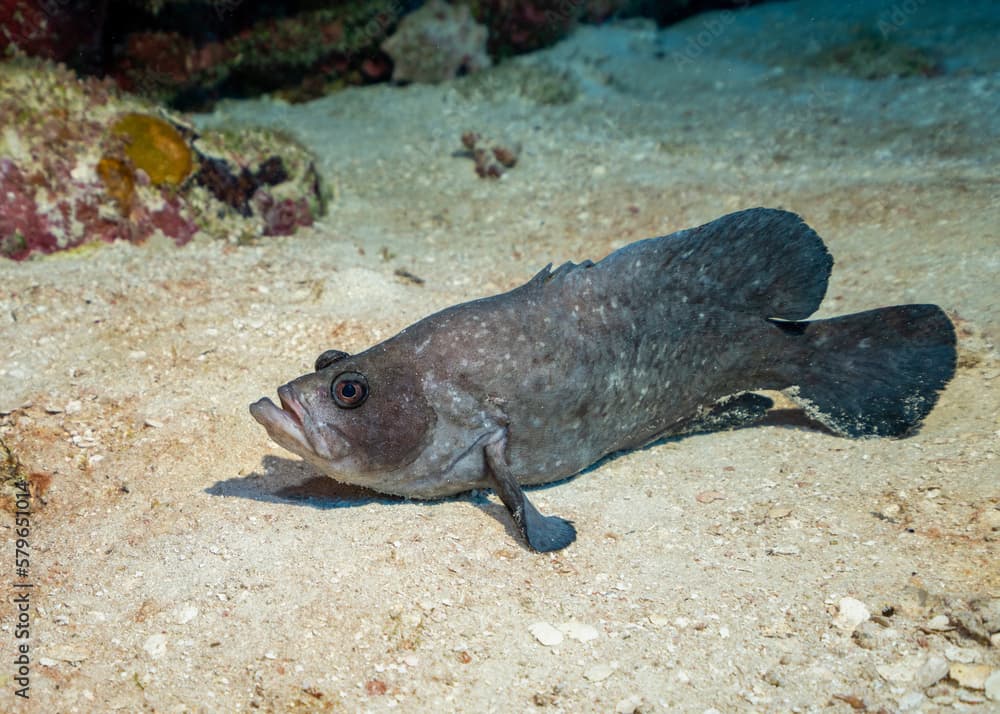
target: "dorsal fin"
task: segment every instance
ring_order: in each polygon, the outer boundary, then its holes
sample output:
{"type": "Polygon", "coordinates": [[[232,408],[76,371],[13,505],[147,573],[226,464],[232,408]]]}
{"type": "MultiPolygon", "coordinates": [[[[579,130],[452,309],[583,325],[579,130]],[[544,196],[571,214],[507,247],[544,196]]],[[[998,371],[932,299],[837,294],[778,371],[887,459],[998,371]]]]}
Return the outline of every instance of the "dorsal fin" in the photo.
{"type": "Polygon", "coordinates": [[[704,225],[676,233],[665,241],[664,278],[670,281],[673,274],[688,276],[683,286],[691,302],[710,302],[770,318],[801,320],[815,312],[825,294],[833,260],[819,236],[796,214],[778,209],[754,208],[726,215],[704,225]]]}

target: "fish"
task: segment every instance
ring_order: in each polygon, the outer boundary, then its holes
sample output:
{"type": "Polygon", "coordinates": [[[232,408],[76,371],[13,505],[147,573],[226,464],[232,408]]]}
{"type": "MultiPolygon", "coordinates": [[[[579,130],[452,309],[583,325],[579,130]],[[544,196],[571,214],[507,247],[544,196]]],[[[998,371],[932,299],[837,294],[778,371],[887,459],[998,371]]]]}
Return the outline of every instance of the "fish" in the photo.
{"type": "Polygon", "coordinates": [[[851,438],[908,436],[917,430],[956,371],[955,331],[946,313],[935,304],[906,304],[810,321],[825,295],[833,261],[822,239],[796,213],[770,208],[753,208],[729,214],[701,226],[631,243],[600,260],[546,267],[514,290],[449,307],[414,323],[392,337],[356,354],[330,348],[318,356],[313,371],[277,388],[280,407],[266,397],[250,405],[250,412],[274,441],[337,481],[407,498],[438,499],[477,489],[493,489],[506,508],[517,532],[529,548],[542,553],[565,548],[577,538],[574,522],[555,515],[542,515],[528,498],[523,487],[567,479],[608,456],[683,434],[749,426],[762,420],[774,402],[760,391],[782,392],[832,434],[851,438]]]}

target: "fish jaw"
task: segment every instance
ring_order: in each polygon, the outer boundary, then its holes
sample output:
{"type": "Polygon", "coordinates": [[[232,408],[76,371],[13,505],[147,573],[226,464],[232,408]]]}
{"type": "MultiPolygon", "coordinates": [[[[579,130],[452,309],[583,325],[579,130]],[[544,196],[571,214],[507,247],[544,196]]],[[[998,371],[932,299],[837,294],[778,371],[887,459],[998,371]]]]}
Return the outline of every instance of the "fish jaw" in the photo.
{"type": "Polygon", "coordinates": [[[289,385],[284,385],[277,390],[281,407],[276,406],[271,399],[264,397],[250,405],[251,414],[266,430],[271,439],[284,448],[311,461],[317,457],[326,460],[332,459],[332,455],[328,453],[324,440],[309,439],[305,425],[307,420],[304,416],[304,410],[289,385]]]}

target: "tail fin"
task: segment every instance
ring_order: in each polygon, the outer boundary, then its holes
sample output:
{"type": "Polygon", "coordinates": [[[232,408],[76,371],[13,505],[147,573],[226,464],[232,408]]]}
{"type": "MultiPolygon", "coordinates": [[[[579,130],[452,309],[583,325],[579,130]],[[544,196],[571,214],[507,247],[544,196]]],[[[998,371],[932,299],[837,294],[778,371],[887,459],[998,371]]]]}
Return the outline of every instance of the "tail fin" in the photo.
{"type": "Polygon", "coordinates": [[[852,437],[879,436],[904,436],[916,430],[935,404],[939,393],[953,376],[956,362],[955,335],[952,323],[937,305],[901,305],[813,322],[772,322],[782,330],[804,341],[804,359],[794,368],[798,373],[790,376],[786,394],[811,416],[839,434],[852,437]]]}

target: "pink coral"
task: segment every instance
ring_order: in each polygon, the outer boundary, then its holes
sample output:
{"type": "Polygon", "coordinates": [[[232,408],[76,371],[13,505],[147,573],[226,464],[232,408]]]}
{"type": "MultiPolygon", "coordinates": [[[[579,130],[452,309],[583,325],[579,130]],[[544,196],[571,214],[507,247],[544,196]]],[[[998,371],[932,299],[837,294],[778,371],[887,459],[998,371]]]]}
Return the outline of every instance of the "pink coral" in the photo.
{"type": "Polygon", "coordinates": [[[3,209],[0,213],[0,254],[16,259],[22,259],[35,250],[50,252],[55,249],[57,242],[54,236],[47,229],[44,219],[39,214],[32,193],[19,168],[10,159],[2,158],[0,162],[0,196],[4,197],[3,209]]]}
{"type": "Polygon", "coordinates": [[[183,245],[190,241],[198,230],[198,226],[194,222],[187,214],[187,207],[179,197],[169,197],[165,202],[164,207],[152,213],[149,218],[149,225],[158,229],[165,235],[171,237],[178,246],[183,245]]]}
{"type": "Polygon", "coordinates": [[[301,198],[297,199],[287,198],[280,200],[275,199],[265,190],[261,189],[254,195],[253,200],[255,207],[264,219],[264,235],[272,236],[291,235],[300,227],[312,226],[313,221],[312,213],[307,200],[301,198]]]}

